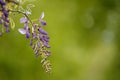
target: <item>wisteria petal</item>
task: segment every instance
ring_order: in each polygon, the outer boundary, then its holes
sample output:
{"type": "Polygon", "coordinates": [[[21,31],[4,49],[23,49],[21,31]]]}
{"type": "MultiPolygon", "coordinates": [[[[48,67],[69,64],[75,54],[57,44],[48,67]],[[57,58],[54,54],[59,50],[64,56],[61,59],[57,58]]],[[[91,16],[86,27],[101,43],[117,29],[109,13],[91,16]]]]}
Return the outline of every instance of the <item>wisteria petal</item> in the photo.
{"type": "Polygon", "coordinates": [[[43,36],[44,41],[49,42],[49,37],[47,36],[43,36]]]}
{"type": "Polygon", "coordinates": [[[30,38],[30,34],[27,30],[26,34],[26,38],[29,39],[30,38]]]}
{"type": "Polygon", "coordinates": [[[42,12],[40,18],[41,21],[44,17],[44,12],[42,12]]]}
{"type": "Polygon", "coordinates": [[[46,24],[46,22],[42,20],[40,20],[41,23],[44,27],[46,24]]]}
{"type": "Polygon", "coordinates": [[[26,18],[21,18],[20,21],[20,23],[24,23],[28,21],[26,18]]]}
{"type": "Polygon", "coordinates": [[[48,33],[44,30],[41,28],[39,28],[38,31],[42,34],[47,35],[48,33]]]}
{"type": "Polygon", "coordinates": [[[44,46],[48,48],[50,48],[50,47],[47,42],[44,42],[43,45],[44,46]]]}
{"type": "Polygon", "coordinates": [[[9,23],[4,23],[5,28],[6,27],[9,27],[9,23]]]}
{"type": "Polygon", "coordinates": [[[36,37],[36,33],[34,31],[32,34],[33,39],[37,38],[36,37]]]}
{"type": "Polygon", "coordinates": [[[19,28],[18,31],[22,34],[26,34],[26,30],[22,28],[19,28]]]}
{"type": "Polygon", "coordinates": [[[6,27],[6,31],[7,33],[11,31],[7,28],[9,27],[6,27]]]}
{"type": "Polygon", "coordinates": [[[24,29],[27,30],[28,30],[28,24],[26,22],[24,25],[24,29]]]}
{"type": "Polygon", "coordinates": [[[28,15],[32,13],[30,11],[26,11],[27,16],[28,15]]]}

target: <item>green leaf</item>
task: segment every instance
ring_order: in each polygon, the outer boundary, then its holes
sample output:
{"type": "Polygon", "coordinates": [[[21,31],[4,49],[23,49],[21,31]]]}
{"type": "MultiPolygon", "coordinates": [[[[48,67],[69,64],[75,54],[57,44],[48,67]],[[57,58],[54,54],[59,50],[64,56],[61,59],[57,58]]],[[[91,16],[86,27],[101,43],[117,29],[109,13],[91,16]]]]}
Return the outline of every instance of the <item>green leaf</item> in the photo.
{"type": "Polygon", "coordinates": [[[10,19],[10,24],[12,30],[13,28],[13,31],[15,27],[15,23],[12,18],[8,18],[10,19]]]}

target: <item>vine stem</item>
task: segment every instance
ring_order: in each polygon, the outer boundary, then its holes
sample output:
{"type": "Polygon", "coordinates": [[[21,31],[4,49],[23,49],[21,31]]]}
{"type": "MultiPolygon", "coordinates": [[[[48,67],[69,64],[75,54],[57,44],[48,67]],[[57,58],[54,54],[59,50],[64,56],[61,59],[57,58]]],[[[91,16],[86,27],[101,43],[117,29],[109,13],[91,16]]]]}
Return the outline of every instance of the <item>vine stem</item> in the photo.
{"type": "Polygon", "coordinates": [[[31,20],[28,15],[24,12],[17,10],[10,10],[8,11],[20,13],[24,15],[30,22],[32,26],[34,26],[31,20]]]}

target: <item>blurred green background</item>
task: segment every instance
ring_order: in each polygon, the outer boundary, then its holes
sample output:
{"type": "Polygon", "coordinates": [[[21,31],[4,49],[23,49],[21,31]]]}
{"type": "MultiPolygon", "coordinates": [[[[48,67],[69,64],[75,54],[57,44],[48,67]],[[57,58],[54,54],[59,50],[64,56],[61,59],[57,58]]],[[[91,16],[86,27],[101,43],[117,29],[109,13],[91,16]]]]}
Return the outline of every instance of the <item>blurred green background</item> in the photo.
{"type": "MultiPolygon", "coordinates": [[[[50,42],[52,55],[49,59],[51,60],[52,66],[52,72],[50,75],[46,73],[45,72],[41,66],[40,61],[40,59],[36,59],[34,55],[34,53],[29,45],[29,40],[26,40],[24,35],[20,34],[17,29],[20,27],[23,27],[23,25],[19,23],[19,19],[21,16],[20,14],[14,15],[14,19],[16,23],[16,27],[14,31],[12,30],[9,34],[5,34],[1,37],[0,38],[0,80],[120,80],[120,0],[37,0],[31,3],[37,7],[31,9],[33,10],[31,18],[33,19],[35,18],[39,18],[40,15],[43,10],[45,12],[45,16],[44,20],[48,21],[47,22],[47,26],[45,28],[49,33],[50,38],[51,36],[50,42]]],[[[27,2],[23,5],[25,6],[32,2],[27,2]]]]}

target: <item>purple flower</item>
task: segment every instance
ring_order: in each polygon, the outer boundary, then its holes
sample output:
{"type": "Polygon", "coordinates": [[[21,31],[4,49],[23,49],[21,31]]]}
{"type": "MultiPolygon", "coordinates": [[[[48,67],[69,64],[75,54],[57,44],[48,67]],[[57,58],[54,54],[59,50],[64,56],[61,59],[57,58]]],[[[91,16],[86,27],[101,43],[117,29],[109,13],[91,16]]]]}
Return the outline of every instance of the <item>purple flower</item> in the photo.
{"type": "Polygon", "coordinates": [[[6,5],[7,4],[3,1],[5,0],[0,0],[0,4],[2,5],[6,5]]]}
{"type": "Polygon", "coordinates": [[[26,30],[22,28],[19,28],[18,31],[22,34],[26,34],[26,30]]]}
{"type": "Polygon", "coordinates": [[[46,22],[42,20],[44,17],[44,12],[42,12],[41,17],[40,15],[39,21],[43,26],[46,25],[46,22]]]}
{"type": "Polygon", "coordinates": [[[38,48],[40,48],[40,42],[38,42],[38,48]]]}
{"type": "Polygon", "coordinates": [[[44,41],[49,42],[49,38],[46,34],[45,36],[43,36],[44,41]]]}
{"type": "Polygon", "coordinates": [[[4,10],[2,10],[5,17],[8,17],[8,12],[5,8],[4,10]]]}
{"type": "Polygon", "coordinates": [[[39,38],[43,43],[44,39],[42,34],[39,34],[39,38]]]}
{"type": "Polygon", "coordinates": [[[9,23],[4,23],[5,28],[6,27],[9,27],[9,23]]]}
{"type": "Polygon", "coordinates": [[[46,22],[42,20],[40,21],[42,25],[46,25],[46,22]]]}
{"type": "Polygon", "coordinates": [[[7,26],[6,31],[7,33],[10,32],[9,28],[7,26]]]}
{"type": "Polygon", "coordinates": [[[30,28],[28,26],[28,20],[25,16],[24,18],[21,18],[20,21],[22,23],[24,23],[24,28],[19,28],[18,31],[22,34],[26,34],[26,38],[29,39],[30,37],[30,28]]]}
{"type": "Polygon", "coordinates": [[[29,29],[27,25],[26,30],[26,37],[27,39],[30,38],[30,27],[29,29]]]}
{"type": "Polygon", "coordinates": [[[5,22],[9,23],[10,22],[8,18],[3,19],[5,20],[5,22]]]}
{"type": "Polygon", "coordinates": [[[25,17],[24,17],[20,19],[20,23],[24,23],[28,22],[28,19],[25,17]]]}
{"type": "Polygon", "coordinates": [[[32,34],[32,38],[35,39],[36,37],[36,33],[34,31],[32,34]]]}
{"type": "Polygon", "coordinates": [[[44,30],[41,28],[39,28],[38,31],[42,34],[47,35],[48,33],[44,30]]]}
{"type": "Polygon", "coordinates": [[[40,33],[39,35],[39,39],[42,41],[43,41],[43,37],[40,33]]]}
{"type": "Polygon", "coordinates": [[[26,34],[26,37],[27,39],[30,38],[30,30],[28,29],[26,30],[22,28],[19,28],[18,31],[22,34],[26,34]]]}
{"type": "Polygon", "coordinates": [[[30,28],[27,28],[26,30],[23,28],[19,28],[18,31],[22,34],[26,34],[26,37],[27,39],[30,38],[30,28]]]}
{"type": "Polygon", "coordinates": [[[48,42],[44,42],[43,45],[44,46],[48,48],[50,48],[50,45],[49,47],[48,42]]]}
{"type": "Polygon", "coordinates": [[[30,32],[28,30],[26,33],[26,38],[29,39],[30,37],[30,32]]]}
{"type": "Polygon", "coordinates": [[[28,23],[25,23],[24,25],[24,29],[27,30],[28,30],[29,26],[28,28],[28,23]]]}

